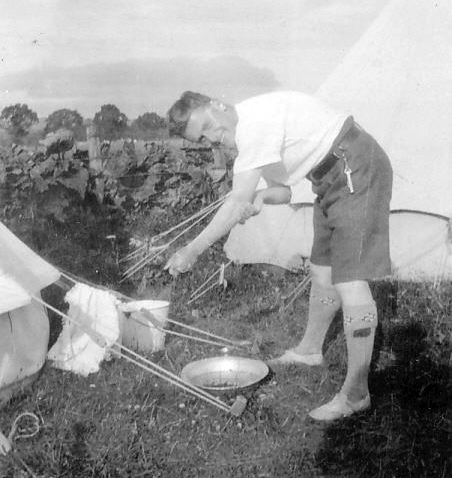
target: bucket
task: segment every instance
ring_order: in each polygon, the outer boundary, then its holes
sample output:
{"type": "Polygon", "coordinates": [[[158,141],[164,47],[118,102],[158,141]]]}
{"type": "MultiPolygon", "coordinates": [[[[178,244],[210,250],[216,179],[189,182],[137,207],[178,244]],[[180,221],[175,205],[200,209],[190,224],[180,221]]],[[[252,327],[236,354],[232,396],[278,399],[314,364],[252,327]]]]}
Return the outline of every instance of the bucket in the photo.
{"type": "Polygon", "coordinates": [[[124,313],[122,328],[122,344],[137,351],[148,352],[155,352],[164,349],[165,333],[163,330],[167,322],[169,306],[169,302],[158,300],[141,300],[123,304],[121,308],[124,313]]]}

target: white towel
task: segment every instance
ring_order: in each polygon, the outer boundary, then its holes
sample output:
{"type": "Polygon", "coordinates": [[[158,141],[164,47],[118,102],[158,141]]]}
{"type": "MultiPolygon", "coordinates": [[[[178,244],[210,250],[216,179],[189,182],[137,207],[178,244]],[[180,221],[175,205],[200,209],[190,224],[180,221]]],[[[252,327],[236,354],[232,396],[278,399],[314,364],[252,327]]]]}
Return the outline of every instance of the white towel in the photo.
{"type": "Polygon", "coordinates": [[[69,305],[68,316],[74,320],[63,319],[63,329],[58,339],[48,353],[48,357],[56,368],[72,371],[84,376],[98,371],[101,361],[110,358],[110,350],[114,343],[120,341],[121,329],[120,330],[121,318],[118,306],[120,303],[114,295],[107,291],[101,290],[78,283],[65,295],[65,300],[69,305]]]}

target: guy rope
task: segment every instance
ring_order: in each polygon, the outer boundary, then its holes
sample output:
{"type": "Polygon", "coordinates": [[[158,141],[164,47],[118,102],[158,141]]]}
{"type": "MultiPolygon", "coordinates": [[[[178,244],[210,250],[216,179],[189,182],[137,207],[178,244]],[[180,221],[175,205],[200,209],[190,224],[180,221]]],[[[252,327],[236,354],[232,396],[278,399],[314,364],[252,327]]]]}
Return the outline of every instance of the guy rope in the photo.
{"type": "MultiPolygon", "coordinates": [[[[110,346],[111,353],[122,358],[148,372],[193,395],[225,412],[230,413],[235,416],[240,416],[244,411],[246,404],[246,400],[242,395],[237,396],[234,402],[231,406],[217,397],[207,392],[203,389],[191,383],[184,380],[175,374],[158,365],[117,341],[107,344],[103,336],[98,332],[90,328],[86,327],[78,321],[49,304],[37,296],[33,294],[32,299],[44,306],[66,320],[73,323],[79,327],[93,339],[98,345],[103,347],[110,346]]],[[[245,348],[247,344],[228,339],[176,321],[168,319],[168,322],[184,327],[192,331],[203,334],[212,338],[217,339],[215,341],[189,335],[173,332],[173,334],[179,336],[223,347],[236,348],[245,348]]],[[[84,282],[83,280],[77,281],[68,274],[61,272],[62,276],[75,284],[79,282],[84,282]]],[[[127,300],[134,300],[122,294],[114,291],[113,294],[127,300]]],[[[100,289],[110,290],[104,287],[94,286],[100,289]]],[[[165,334],[172,332],[165,330],[165,334]]]]}

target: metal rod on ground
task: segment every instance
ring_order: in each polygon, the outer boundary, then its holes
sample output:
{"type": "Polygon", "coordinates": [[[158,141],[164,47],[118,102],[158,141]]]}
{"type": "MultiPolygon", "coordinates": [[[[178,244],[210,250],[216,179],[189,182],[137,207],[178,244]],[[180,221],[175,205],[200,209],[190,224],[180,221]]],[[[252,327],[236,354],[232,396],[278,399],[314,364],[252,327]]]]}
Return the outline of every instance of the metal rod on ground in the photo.
{"type": "MultiPolygon", "coordinates": [[[[228,406],[221,400],[195,385],[185,381],[178,376],[142,356],[130,349],[120,344],[117,344],[121,350],[131,354],[136,359],[140,360],[150,368],[154,368],[156,370],[149,370],[153,372],[157,371],[160,377],[167,380],[171,383],[184,389],[184,390],[194,394],[199,398],[207,399],[210,403],[214,402],[218,405],[228,408],[228,406]]],[[[121,355],[130,360],[131,358],[123,354],[121,355]]]]}
{"type": "Polygon", "coordinates": [[[228,343],[229,344],[235,346],[240,346],[240,343],[238,341],[229,339],[209,332],[203,330],[177,321],[175,321],[171,319],[167,319],[167,322],[172,323],[175,325],[178,325],[189,330],[203,334],[207,336],[221,340],[228,343]]]}
{"type": "Polygon", "coordinates": [[[188,231],[191,227],[190,227],[185,229],[185,230],[173,239],[167,243],[159,247],[156,253],[154,249],[151,253],[147,253],[144,257],[142,257],[139,261],[128,268],[124,273],[125,278],[128,278],[147,264],[167,250],[171,244],[188,231]]]}
{"type": "Polygon", "coordinates": [[[230,347],[234,348],[243,349],[247,348],[245,345],[216,342],[211,340],[200,338],[202,337],[196,337],[186,334],[169,330],[161,329],[160,330],[170,335],[174,335],[180,337],[185,338],[204,343],[221,347],[230,347]]]}
{"type": "MultiPolygon", "coordinates": [[[[192,394],[225,411],[236,414],[238,409],[242,409],[240,403],[235,403],[230,407],[224,402],[200,388],[190,383],[185,381],[178,376],[172,373],[152,362],[128,348],[117,342],[112,343],[122,351],[120,352],[113,347],[111,348],[112,352],[125,358],[136,365],[166,380],[170,383],[182,389],[187,392],[192,394]],[[142,362],[141,363],[121,352],[124,351],[142,362]]],[[[81,327],[80,323],[66,314],[65,314],[36,296],[30,295],[34,300],[67,320],[71,321],[76,325],[81,327]]],[[[96,337],[102,341],[106,340],[97,332],[91,329],[90,334],[96,337]]],[[[237,397],[236,402],[240,402],[239,397],[237,397]]]]}
{"type": "Polygon", "coordinates": [[[231,344],[223,342],[218,342],[206,339],[200,337],[196,337],[186,334],[170,330],[164,329],[160,327],[153,325],[153,327],[162,332],[169,335],[173,335],[178,337],[185,338],[195,341],[208,344],[213,345],[220,347],[228,347],[233,348],[242,349],[249,348],[245,345],[237,344],[231,344]]]}
{"type": "Polygon", "coordinates": [[[242,414],[246,406],[247,400],[241,395],[237,396],[233,404],[230,406],[223,401],[191,383],[185,381],[178,376],[170,372],[131,350],[121,345],[121,350],[124,350],[131,354],[143,362],[143,364],[112,348],[113,352],[138,366],[143,369],[163,379],[189,393],[209,403],[226,412],[238,417],[242,414]]]}
{"type": "Polygon", "coordinates": [[[305,283],[306,280],[309,279],[309,276],[306,276],[302,281],[298,283],[290,293],[286,296],[285,295],[285,299],[287,299],[291,297],[295,294],[297,293],[300,288],[300,287],[304,287],[305,283]]]}
{"type": "Polygon", "coordinates": [[[166,245],[154,246],[152,246],[150,242],[148,243],[143,245],[138,248],[134,251],[123,258],[119,259],[119,262],[127,262],[135,259],[144,253],[149,253],[150,248],[154,251],[159,250],[166,247],[166,245]]]}
{"type": "Polygon", "coordinates": [[[198,398],[200,398],[211,404],[224,411],[229,412],[229,407],[224,403],[220,403],[212,399],[208,396],[203,394],[198,394],[195,388],[186,387],[184,383],[174,380],[155,370],[150,367],[148,367],[136,360],[112,348],[112,352],[118,356],[125,359],[146,371],[152,373],[158,377],[163,379],[187,392],[191,393],[198,398]]]}
{"type": "MultiPolygon", "coordinates": [[[[162,373],[166,373],[172,379],[182,383],[185,386],[192,388],[198,392],[207,396],[221,403],[223,403],[220,400],[201,389],[185,381],[173,373],[168,371],[130,349],[117,342],[113,342],[112,345],[114,345],[120,349],[128,353],[162,373]]],[[[72,322],[86,332],[87,328],[85,327],[76,320],[52,306],[36,296],[32,296],[33,299],[42,305],[56,313],[67,320],[72,322]]],[[[90,329],[87,333],[94,337],[101,342],[105,343],[104,337],[95,330],[90,329]]]]}
{"type": "Polygon", "coordinates": [[[294,302],[299,295],[303,292],[310,282],[312,277],[308,276],[307,276],[291,293],[288,297],[293,296],[291,300],[286,304],[284,305],[283,310],[284,311],[294,302]]]}
{"type": "Polygon", "coordinates": [[[149,242],[135,251],[131,253],[127,256],[119,261],[120,262],[130,261],[130,260],[134,259],[142,254],[142,249],[146,249],[146,252],[149,254],[150,250],[155,251],[162,249],[166,247],[166,244],[161,245],[157,246],[158,245],[152,245],[152,242],[149,242]]]}
{"type": "Polygon", "coordinates": [[[207,279],[192,293],[190,297],[190,301],[192,300],[194,296],[198,294],[206,284],[216,276],[216,275],[220,273],[222,269],[226,269],[232,262],[232,260],[231,260],[223,266],[221,266],[207,279]]]}
{"type": "Polygon", "coordinates": [[[146,239],[142,244],[138,246],[131,252],[130,252],[125,256],[123,258],[119,259],[119,262],[125,262],[130,260],[134,258],[139,255],[143,251],[148,249],[150,243],[151,242],[146,239]]]}
{"type": "Polygon", "coordinates": [[[210,214],[211,211],[209,211],[206,213],[184,230],[166,244],[164,246],[160,251],[154,254],[155,255],[150,254],[146,256],[137,263],[132,266],[124,272],[123,277],[120,282],[121,282],[130,277],[137,272],[142,268],[148,263],[160,255],[168,249],[170,245],[180,238],[183,235],[187,232],[198,223],[203,220],[206,216],[210,214]]]}
{"type": "MultiPolygon", "coordinates": [[[[151,243],[159,240],[170,233],[189,222],[201,216],[202,216],[201,220],[205,218],[208,215],[214,210],[218,208],[224,200],[224,196],[212,203],[208,206],[172,228],[168,230],[153,237],[151,243]]],[[[144,244],[141,246],[139,248],[126,256],[123,260],[128,260],[133,258],[134,256],[138,255],[137,252],[147,248],[149,244],[144,244]]],[[[182,234],[186,232],[195,224],[199,222],[199,220],[190,226],[183,231],[182,234]]],[[[165,245],[155,247],[166,247],[166,243],[165,245]]]]}
{"type": "Polygon", "coordinates": [[[180,227],[202,215],[206,212],[210,213],[212,210],[217,208],[225,199],[228,195],[225,195],[214,201],[210,204],[183,221],[168,230],[158,234],[156,237],[159,239],[169,234],[180,227]]]}
{"type": "MultiPolygon", "coordinates": [[[[214,201],[210,204],[204,208],[194,214],[185,220],[181,222],[169,229],[152,237],[151,243],[157,241],[189,222],[206,213],[210,213],[214,209],[215,209],[223,202],[227,195],[214,201]]],[[[136,249],[127,255],[126,255],[124,259],[127,260],[136,254],[137,251],[148,248],[149,243],[144,243],[136,249]]]]}
{"type": "Polygon", "coordinates": [[[205,287],[207,283],[211,281],[215,275],[216,275],[220,272],[220,268],[219,268],[204,281],[196,290],[192,292],[190,296],[190,300],[200,291],[205,287]]]}
{"type": "Polygon", "coordinates": [[[213,283],[203,291],[203,292],[192,298],[187,302],[187,305],[191,304],[193,302],[204,295],[218,285],[217,283],[213,283]]]}
{"type": "Polygon", "coordinates": [[[136,245],[134,250],[125,255],[124,257],[119,260],[119,262],[124,262],[130,260],[140,254],[143,250],[148,250],[151,243],[152,243],[152,238],[151,240],[147,239],[145,239],[141,241],[140,240],[141,244],[140,245],[136,245]]]}
{"type": "MultiPolygon", "coordinates": [[[[232,345],[240,345],[239,342],[234,340],[211,333],[190,325],[168,318],[167,322],[187,329],[222,341],[227,342],[232,345]]],[[[134,301],[136,300],[122,293],[118,292],[116,294],[124,300],[129,301],[134,301]]]]}
{"type": "MultiPolygon", "coordinates": [[[[167,322],[187,329],[204,335],[215,339],[223,341],[231,345],[236,346],[240,346],[240,342],[208,332],[193,326],[177,321],[173,319],[167,319],[167,322]]],[[[74,276],[72,277],[60,269],[61,274],[66,278],[76,284],[79,282],[84,283],[91,286],[95,288],[99,288],[105,290],[111,291],[112,290],[104,286],[98,286],[85,279],[74,276]]],[[[114,295],[121,298],[126,301],[135,301],[136,299],[130,297],[120,292],[112,291],[114,295]]]]}
{"type": "MultiPolygon", "coordinates": [[[[218,398],[212,395],[199,387],[195,385],[185,381],[177,375],[161,367],[130,349],[121,345],[119,345],[122,351],[125,351],[151,368],[153,368],[161,374],[161,378],[166,379],[171,383],[184,389],[184,390],[194,394],[199,398],[207,399],[210,403],[214,403],[224,407],[229,408],[225,403],[218,398]]],[[[125,357],[129,359],[131,357],[125,357]]]]}
{"type": "Polygon", "coordinates": [[[131,266],[124,272],[121,280],[119,281],[120,283],[129,278],[134,274],[144,267],[153,260],[159,255],[168,249],[169,245],[165,245],[158,253],[147,254],[136,263],[131,266]]]}

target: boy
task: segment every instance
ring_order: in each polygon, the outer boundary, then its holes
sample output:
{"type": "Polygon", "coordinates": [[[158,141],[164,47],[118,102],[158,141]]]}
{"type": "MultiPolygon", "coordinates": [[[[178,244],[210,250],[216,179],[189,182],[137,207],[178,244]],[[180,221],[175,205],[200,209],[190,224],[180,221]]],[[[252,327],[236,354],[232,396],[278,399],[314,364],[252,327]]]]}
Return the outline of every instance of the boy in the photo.
{"type": "Polygon", "coordinates": [[[168,112],[170,133],[197,142],[205,142],[217,147],[237,147],[238,153],[234,163],[232,192],[207,227],[190,243],[172,256],[165,267],[174,275],[190,270],[199,255],[240,221],[258,213],[263,203],[285,203],[295,200],[294,193],[304,177],[311,181],[313,190],[317,196],[314,206],[314,241],[310,260],[311,286],[308,322],[303,339],[296,347],[287,351],[272,363],[298,363],[308,365],[322,364],[322,344],[335,313],[342,307],[348,356],[347,375],[339,393],[328,403],[313,410],[309,415],[316,420],[335,420],[370,407],[368,375],[377,323],[377,311],[367,281],[390,275],[389,240],[389,206],[392,184],[392,170],[387,156],[373,138],[355,123],[352,117],[336,111],[314,98],[299,92],[283,91],[256,96],[235,105],[230,105],[197,93],[185,92],[168,112]],[[256,188],[262,177],[271,187],[256,194],[256,188]]]}

